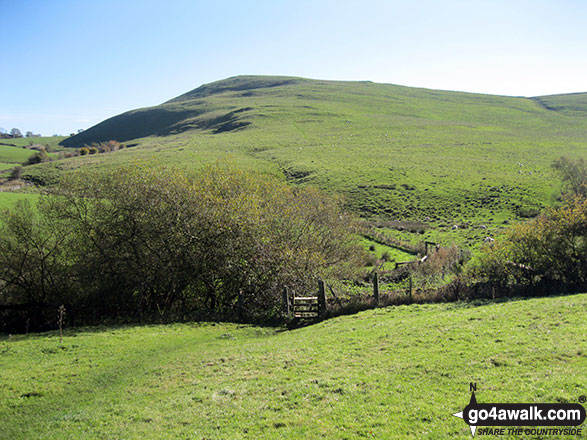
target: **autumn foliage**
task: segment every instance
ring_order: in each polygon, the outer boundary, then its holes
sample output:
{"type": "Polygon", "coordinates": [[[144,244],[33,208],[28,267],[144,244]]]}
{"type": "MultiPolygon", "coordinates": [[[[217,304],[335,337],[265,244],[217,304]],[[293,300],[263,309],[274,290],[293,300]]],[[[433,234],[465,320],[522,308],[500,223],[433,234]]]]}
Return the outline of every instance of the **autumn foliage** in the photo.
{"type": "Polygon", "coordinates": [[[486,247],[479,262],[474,268],[473,273],[476,277],[503,287],[515,285],[536,286],[548,284],[563,286],[573,289],[585,289],[587,285],[587,200],[579,195],[567,200],[561,207],[548,209],[545,213],[530,221],[514,225],[492,244],[486,247]]]}
{"type": "Polygon", "coordinates": [[[87,172],[66,176],[54,195],[43,198],[36,209],[24,205],[3,215],[0,239],[0,304],[28,304],[39,313],[43,305],[68,303],[78,318],[152,319],[157,318],[222,318],[247,320],[268,319],[279,314],[283,286],[301,293],[313,292],[319,277],[343,277],[361,261],[352,232],[352,222],[336,200],[314,189],[293,188],[277,179],[219,166],[211,166],[193,178],[176,170],[147,168],[138,166],[115,170],[107,173],[87,172]]]}

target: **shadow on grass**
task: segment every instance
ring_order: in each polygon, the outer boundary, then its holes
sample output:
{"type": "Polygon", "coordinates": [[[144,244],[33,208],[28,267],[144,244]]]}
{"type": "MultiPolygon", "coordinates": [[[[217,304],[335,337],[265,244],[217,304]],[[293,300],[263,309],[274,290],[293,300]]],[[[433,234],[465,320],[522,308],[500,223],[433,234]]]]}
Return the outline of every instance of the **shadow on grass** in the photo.
{"type": "Polygon", "coordinates": [[[127,112],[109,119],[83,132],[64,140],[59,144],[68,147],[76,147],[114,140],[121,142],[151,136],[166,136],[179,134],[189,130],[210,130],[215,134],[239,130],[248,127],[252,122],[243,119],[243,115],[253,109],[249,107],[229,112],[219,116],[205,117],[209,111],[204,107],[194,106],[188,109],[173,107],[157,107],[127,112]]]}

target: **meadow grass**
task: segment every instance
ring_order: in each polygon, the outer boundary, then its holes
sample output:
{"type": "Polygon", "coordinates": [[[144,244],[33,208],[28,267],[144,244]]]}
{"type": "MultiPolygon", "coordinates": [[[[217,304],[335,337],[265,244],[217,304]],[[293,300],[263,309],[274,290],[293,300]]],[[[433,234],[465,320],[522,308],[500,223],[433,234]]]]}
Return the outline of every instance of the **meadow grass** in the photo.
{"type": "Polygon", "coordinates": [[[50,137],[19,138],[5,139],[0,139],[0,144],[5,144],[12,145],[18,147],[25,147],[36,144],[45,146],[48,150],[62,150],[63,148],[59,143],[68,137],[62,136],[52,136],[50,137]]]}
{"type": "Polygon", "coordinates": [[[469,400],[469,382],[477,382],[479,402],[573,402],[586,393],[585,372],[587,365],[587,326],[584,315],[587,304],[587,294],[493,303],[417,305],[384,308],[333,319],[293,331],[244,325],[203,323],[67,329],[62,344],[56,332],[0,338],[0,438],[13,439],[197,439],[297,439],[303,438],[348,439],[426,439],[471,438],[467,424],[450,414],[461,411],[469,400]]]}
{"type": "Polygon", "coordinates": [[[28,200],[33,203],[37,201],[40,195],[35,193],[11,192],[0,192],[0,210],[12,208],[19,200],[28,200]]]}
{"type": "Polygon", "coordinates": [[[5,145],[0,144],[0,163],[9,164],[13,166],[16,164],[20,164],[26,161],[35,152],[24,148],[5,145]]]}
{"type": "Polygon", "coordinates": [[[403,262],[415,260],[417,256],[404,251],[395,247],[382,244],[376,242],[363,237],[360,237],[359,241],[362,247],[377,260],[381,260],[385,253],[389,258],[380,269],[387,270],[391,270],[395,268],[395,262],[403,262]]]}

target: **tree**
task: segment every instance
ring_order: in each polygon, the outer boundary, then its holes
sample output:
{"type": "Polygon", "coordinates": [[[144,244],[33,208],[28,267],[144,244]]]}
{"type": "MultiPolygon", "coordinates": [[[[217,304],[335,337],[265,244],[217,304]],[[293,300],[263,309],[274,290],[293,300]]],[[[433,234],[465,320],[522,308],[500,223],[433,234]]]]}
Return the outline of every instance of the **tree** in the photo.
{"type": "MultiPolygon", "coordinates": [[[[41,260],[29,252],[30,241],[23,241],[23,235],[48,237],[44,242],[52,249],[54,240],[61,237],[59,252],[49,254],[68,256],[52,265],[60,273],[46,272],[53,280],[65,275],[70,284],[61,290],[46,291],[38,300],[48,302],[65,292],[67,297],[60,301],[72,303],[71,309],[84,316],[145,318],[166,316],[256,319],[260,317],[275,317],[279,314],[282,290],[285,285],[299,293],[315,290],[317,279],[340,277],[353,272],[360,262],[361,252],[357,249],[350,217],[344,213],[339,202],[311,188],[296,189],[279,180],[222,166],[209,167],[194,177],[170,169],[135,166],[106,172],[82,171],[64,175],[55,194],[40,198],[37,215],[25,234],[10,228],[0,234],[0,253],[26,269],[27,277],[37,280],[42,275],[41,260]],[[13,246],[9,243],[20,243],[26,247],[13,246]]],[[[7,292],[22,292],[22,286],[12,283],[13,272],[0,264],[0,281],[4,280],[7,292]]],[[[26,295],[37,295],[38,283],[26,295]]],[[[30,214],[23,212],[20,218],[30,214]]]]}
{"type": "Polygon", "coordinates": [[[563,155],[552,164],[553,168],[557,171],[566,187],[567,192],[575,196],[587,197],[587,162],[582,158],[570,158],[563,155]]]}
{"type": "Polygon", "coordinates": [[[28,158],[26,163],[24,164],[27,165],[32,165],[40,163],[42,163],[50,161],[50,158],[45,150],[46,149],[41,149],[41,150],[35,153],[28,158]]]}
{"type": "Polygon", "coordinates": [[[34,135],[32,131],[27,131],[25,136],[28,138],[31,137],[35,136],[34,135]]]}
{"type": "Polygon", "coordinates": [[[18,138],[22,138],[23,136],[21,132],[18,128],[13,128],[10,133],[13,137],[18,138]]]}
{"type": "Polygon", "coordinates": [[[554,282],[570,288],[587,288],[587,220],[587,199],[578,196],[566,201],[563,206],[550,209],[535,219],[512,226],[490,246],[484,248],[479,263],[474,270],[476,276],[503,286],[518,285],[532,286],[542,282],[554,282]]]}
{"type": "Polygon", "coordinates": [[[67,251],[69,247],[66,243],[70,236],[60,223],[42,215],[26,201],[21,201],[12,209],[3,213],[0,223],[0,307],[27,307],[32,327],[43,328],[45,321],[43,314],[47,305],[56,305],[69,301],[71,282],[69,267],[70,261],[67,251]]]}
{"type": "Polygon", "coordinates": [[[12,180],[17,180],[21,178],[22,176],[23,169],[22,166],[15,166],[11,171],[9,179],[12,180]]]}

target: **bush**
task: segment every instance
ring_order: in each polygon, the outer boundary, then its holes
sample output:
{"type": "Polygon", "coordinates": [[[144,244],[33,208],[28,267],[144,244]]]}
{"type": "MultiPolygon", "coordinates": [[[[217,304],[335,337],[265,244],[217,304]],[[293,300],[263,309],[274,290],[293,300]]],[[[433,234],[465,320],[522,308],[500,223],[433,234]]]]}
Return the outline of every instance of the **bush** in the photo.
{"type": "Polygon", "coordinates": [[[22,177],[23,167],[21,166],[14,166],[16,167],[12,168],[9,178],[9,180],[17,180],[21,178],[22,177]]]}
{"type": "Polygon", "coordinates": [[[32,165],[40,163],[48,162],[50,159],[46,151],[42,150],[35,153],[28,158],[25,164],[26,165],[32,165]]]}
{"type": "Polygon", "coordinates": [[[89,153],[89,148],[87,147],[84,147],[80,148],[79,152],[80,156],[88,155],[89,153]]]}
{"type": "MultiPolygon", "coordinates": [[[[0,223],[0,310],[26,308],[27,314],[20,323],[21,330],[25,328],[24,321],[31,320],[31,328],[43,329],[45,323],[44,312],[48,304],[61,302],[65,303],[70,299],[72,292],[69,265],[68,251],[70,247],[66,243],[70,236],[60,223],[40,214],[26,201],[21,201],[13,211],[4,211],[0,223]]],[[[4,324],[10,321],[10,316],[5,313],[0,321],[4,324]]],[[[3,328],[4,332],[15,328],[3,328]]]]}
{"type": "MultiPolygon", "coordinates": [[[[55,276],[51,270],[41,270],[39,259],[30,259],[26,253],[33,244],[22,237],[64,232],[53,268],[76,286],[46,291],[35,303],[71,303],[77,316],[151,318],[155,317],[253,319],[273,319],[279,315],[283,285],[300,293],[314,290],[318,278],[347,276],[358,268],[361,252],[356,249],[350,217],[342,211],[339,202],[311,188],[295,189],[278,180],[214,165],[192,179],[178,171],[137,167],[120,169],[107,173],[87,172],[65,176],[56,195],[43,198],[38,204],[38,223],[31,223],[27,231],[7,228],[0,238],[0,250],[7,261],[26,260],[25,273],[36,279],[55,276]]],[[[13,272],[0,266],[0,276],[7,292],[19,292],[23,289],[12,282],[13,272]]],[[[21,207],[11,214],[25,217],[31,214],[21,207]]],[[[28,296],[37,295],[40,286],[32,283],[28,296]]],[[[51,244],[55,237],[41,242],[51,244]]]]}
{"type": "Polygon", "coordinates": [[[567,201],[563,206],[550,209],[534,220],[512,226],[491,245],[484,248],[482,256],[471,272],[472,276],[481,281],[490,282],[504,288],[518,285],[525,286],[536,286],[540,284],[548,284],[565,286],[572,289],[582,289],[587,288],[587,218],[587,198],[576,197],[567,201]]]}
{"type": "Polygon", "coordinates": [[[566,192],[575,196],[587,198],[587,162],[582,158],[571,158],[563,156],[553,162],[552,166],[559,174],[565,186],[566,192]]]}

